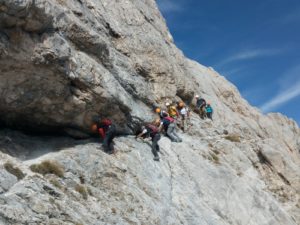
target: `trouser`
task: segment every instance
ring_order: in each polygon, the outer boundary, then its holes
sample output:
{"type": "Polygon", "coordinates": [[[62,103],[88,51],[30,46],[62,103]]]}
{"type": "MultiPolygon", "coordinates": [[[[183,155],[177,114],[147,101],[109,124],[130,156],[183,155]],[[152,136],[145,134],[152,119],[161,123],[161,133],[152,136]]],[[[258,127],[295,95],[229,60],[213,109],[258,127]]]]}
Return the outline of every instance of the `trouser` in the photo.
{"type": "Polygon", "coordinates": [[[181,116],[180,126],[183,131],[185,131],[187,127],[188,119],[187,120],[187,115],[183,114],[181,116]]]}
{"type": "Polygon", "coordinates": [[[116,129],[115,125],[111,125],[107,131],[105,135],[105,137],[103,141],[103,147],[105,152],[110,152],[110,153],[114,151],[113,140],[116,135],[116,129]]]}
{"type": "Polygon", "coordinates": [[[209,119],[213,120],[212,117],[212,112],[209,112],[206,114],[209,119]]]}
{"type": "Polygon", "coordinates": [[[161,136],[160,134],[155,134],[155,135],[152,139],[152,152],[155,157],[159,156],[158,155],[159,150],[160,152],[160,146],[159,148],[158,141],[160,140],[161,136]]]}
{"type": "Polygon", "coordinates": [[[200,116],[203,120],[205,118],[206,114],[205,106],[200,107],[200,111],[199,109],[200,113],[200,116]]]}
{"type": "Polygon", "coordinates": [[[176,142],[178,141],[182,141],[182,139],[177,135],[175,131],[176,127],[175,123],[170,123],[167,129],[167,135],[171,140],[172,141],[176,142]]]}

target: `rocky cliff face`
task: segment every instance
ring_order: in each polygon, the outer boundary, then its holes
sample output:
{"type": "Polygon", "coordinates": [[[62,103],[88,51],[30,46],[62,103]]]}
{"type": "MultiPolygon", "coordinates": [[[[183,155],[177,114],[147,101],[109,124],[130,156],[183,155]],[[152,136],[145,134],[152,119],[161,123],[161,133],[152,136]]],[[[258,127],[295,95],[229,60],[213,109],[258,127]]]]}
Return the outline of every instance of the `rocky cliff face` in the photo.
{"type": "Polygon", "coordinates": [[[257,225],[300,225],[300,130],[296,123],[279,114],[262,115],[258,110],[250,106],[240,95],[235,87],[211,68],[207,68],[185,58],[175,45],[155,2],[151,0],[109,1],[63,0],[0,0],[0,119],[2,124],[9,128],[0,130],[1,165],[0,170],[0,224],[158,224],[257,225]],[[161,162],[153,162],[150,146],[131,137],[118,138],[115,142],[118,153],[112,156],[104,154],[96,139],[76,140],[66,137],[30,136],[11,130],[15,128],[32,131],[53,132],[63,131],[73,135],[88,134],[92,115],[110,116],[119,126],[132,128],[141,122],[154,119],[153,107],[163,104],[166,99],[182,99],[189,104],[196,93],[211,101],[215,109],[214,122],[199,119],[196,114],[192,114],[193,127],[186,133],[179,133],[185,141],[173,144],[166,137],[161,140],[161,162]],[[45,165],[44,169],[34,165],[45,165]]]}
{"type": "Polygon", "coordinates": [[[131,124],[136,121],[149,119],[154,106],[164,98],[177,95],[188,100],[193,96],[193,82],[186,77],[185,60],[182,54],[176,48],[154,1],[126,1],[122,2],[114,1],[36,1],[26,0],[24,1],[1,1],[1,47],[1,96],[0,100],[1,120],[11,126],[17,126],[21,125],[25,128],[46,130],[61,128],[77,129],[85,131],[89,128],[89,118],[98,114],[112,117],[121,124],[131,124]]]}

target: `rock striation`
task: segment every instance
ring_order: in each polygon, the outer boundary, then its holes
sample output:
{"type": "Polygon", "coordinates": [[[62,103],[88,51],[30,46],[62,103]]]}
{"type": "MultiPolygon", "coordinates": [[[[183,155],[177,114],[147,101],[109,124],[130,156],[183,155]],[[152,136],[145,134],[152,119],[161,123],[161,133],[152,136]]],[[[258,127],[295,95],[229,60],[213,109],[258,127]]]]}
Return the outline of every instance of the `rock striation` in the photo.
{"type": "Polygon", "coordinates": [[[0,224],[51,224],[55,225],[80,224],[183,224],[200,225],[300,225],[300,129],[295,122],[280,114],[262,115],[259,110],[249,105],[240,95],[237,89],[212,68],[208,68],[186,58],[176,47],[154,0],[33,0],[0,0],[0,125],[7,127],[0,129],[0,224]],[[112,156],[103,153],[97,139],[75,140],[61,134],[83,137],[88,135],[91,120],[95,114],[112,118],[120,127],[133,129],[142,122],[154,120],[153,108],[164,104],[167,99],[182,100],[193,107],[195,93],[210,100],[215,110],[214,121],[201,120],[196,113],[191,115],[192,126],[187,133],[179,133],[185,140],[181,143],[172,143],[164,136],[160,142],[161,148],[161,162],[153,162],[149,143],[135,140],[133,136],[117,138],[115,142],[118,153],[112,156]],[[49,136],[35,136],[22,133],[14,129],[44,133],[49,136]],[[60,136],[52,137],[50,132],[60,136]]]}

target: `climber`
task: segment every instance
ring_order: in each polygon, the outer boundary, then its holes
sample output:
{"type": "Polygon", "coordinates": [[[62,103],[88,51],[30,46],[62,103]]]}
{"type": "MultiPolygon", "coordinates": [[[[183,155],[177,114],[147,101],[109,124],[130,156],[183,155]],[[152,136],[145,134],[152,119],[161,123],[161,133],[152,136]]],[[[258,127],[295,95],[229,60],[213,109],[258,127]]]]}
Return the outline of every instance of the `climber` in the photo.
{"type": "Polygon", "coordinates": [[[161,122],[160,120],[159,131],[162,131],[163,128],[164,130],[169,138],[170,138],[172,142],[182,142],[182,139],[177,135],[175,131],[176,127],[175,119],[171,117],[167,116],[163,118],[162,118],[161,122]]]}
{"type": "Polygon", "coordinates": [[[212,119],[210,120],[214,120],[212,118],[213,110],[211,106],[210,102],[207,102],[205,109],[206,110],[206,114],[207,118],[212,119]]]}
{"type": "Polygon", "coordinates": [[[159,109],[161,108],[156,108],[155,112],[158,114],[161,119],[167,116],[169,116],[169,115],[166,111],[159,109]]]}
{"type": "Polygon", "coordinates": [[[174,119],[178,118],[179,114],[177,110],[175,105],[174,104],[166,103],[166,105],[169,116],[173,118],[174,119]]]}
{"type": "Polygon", "coordinates": [[[179,113],[181,117],[180,118],[180,127],[184,133],[185,129],[186,130],[188,124],[189,118],[189,111],[188,107],[184,104],[185,103],[181,101],[177,103],[177,110],[179,113]]]}
{"type": "Polygon", "coordinates": [[[206,103],[205,99],[201,98],[199,98],[199,95],[197,95],[195,96],[196,100],[196,107],[199,114],[202,119],[204,119],[205,115],[206,117],[206,113],[205,109],[206,103]]]}
{"type": "Polygon", "coordinates": [[[154,124],[149,124],[142,126],[141,133],[140,133],[135,137],[138,138],[142,138],[144,139],[150,137],[152,141],[152,152],[154,156],[154,160],[157,161],[159,161],[159,157],[158,153],[160,150],[160,146],[159,148],[158,141],[160,140],[161,136],[158,128],[155,124],[159,124],[160,122],[159,118],[154,124]]]}
{"type": "Polygon", "coordinates": [[[103,119],[100,121],[101,120],[96,121],[96,129],[103,141],[103,147],[105,152],[109,154],[113,154],[114,152],[113,140],[115,137],[117,133],[116,131],[116,127],[112,122],[110,119],[103,119]]]}

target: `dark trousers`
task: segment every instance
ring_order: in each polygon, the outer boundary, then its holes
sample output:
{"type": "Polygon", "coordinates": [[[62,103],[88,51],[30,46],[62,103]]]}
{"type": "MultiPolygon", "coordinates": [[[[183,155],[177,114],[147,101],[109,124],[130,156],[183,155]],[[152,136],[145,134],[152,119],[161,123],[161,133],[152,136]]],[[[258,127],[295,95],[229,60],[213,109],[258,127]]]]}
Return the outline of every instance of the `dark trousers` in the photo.
{"type": "Polygon", "coordinates": [[[155,157],[159,156],[158,155],[159,150],[160,152],[160,146],[159,148],[158,141],[160,140],[161,136],[160,134],[155,134],[155,135],[152,139],[152,152],[155,157]]]}
{"type": "Polygon", "coordinates": [[[213,120],[212,118],[212,114],[213,113],[209,112],[206,114],[208,116],[206,117],[210,119],[213,120]]]}
{"type": "Polygon", "coordinates": [[[205,118],[206,114],[205,106],[201,106],[199,110],[200,112],[200,116],[203,120],[205,118]]]}
{"type": "Polygon", "coordinates": [[[111,125],[108,129],[106,133],[105,137],[103,141],[103,147],[105,152],[109,152],[110,153],[114,151],[113,140],[116,135],[116,129],[115,125],[111,125]]]}

